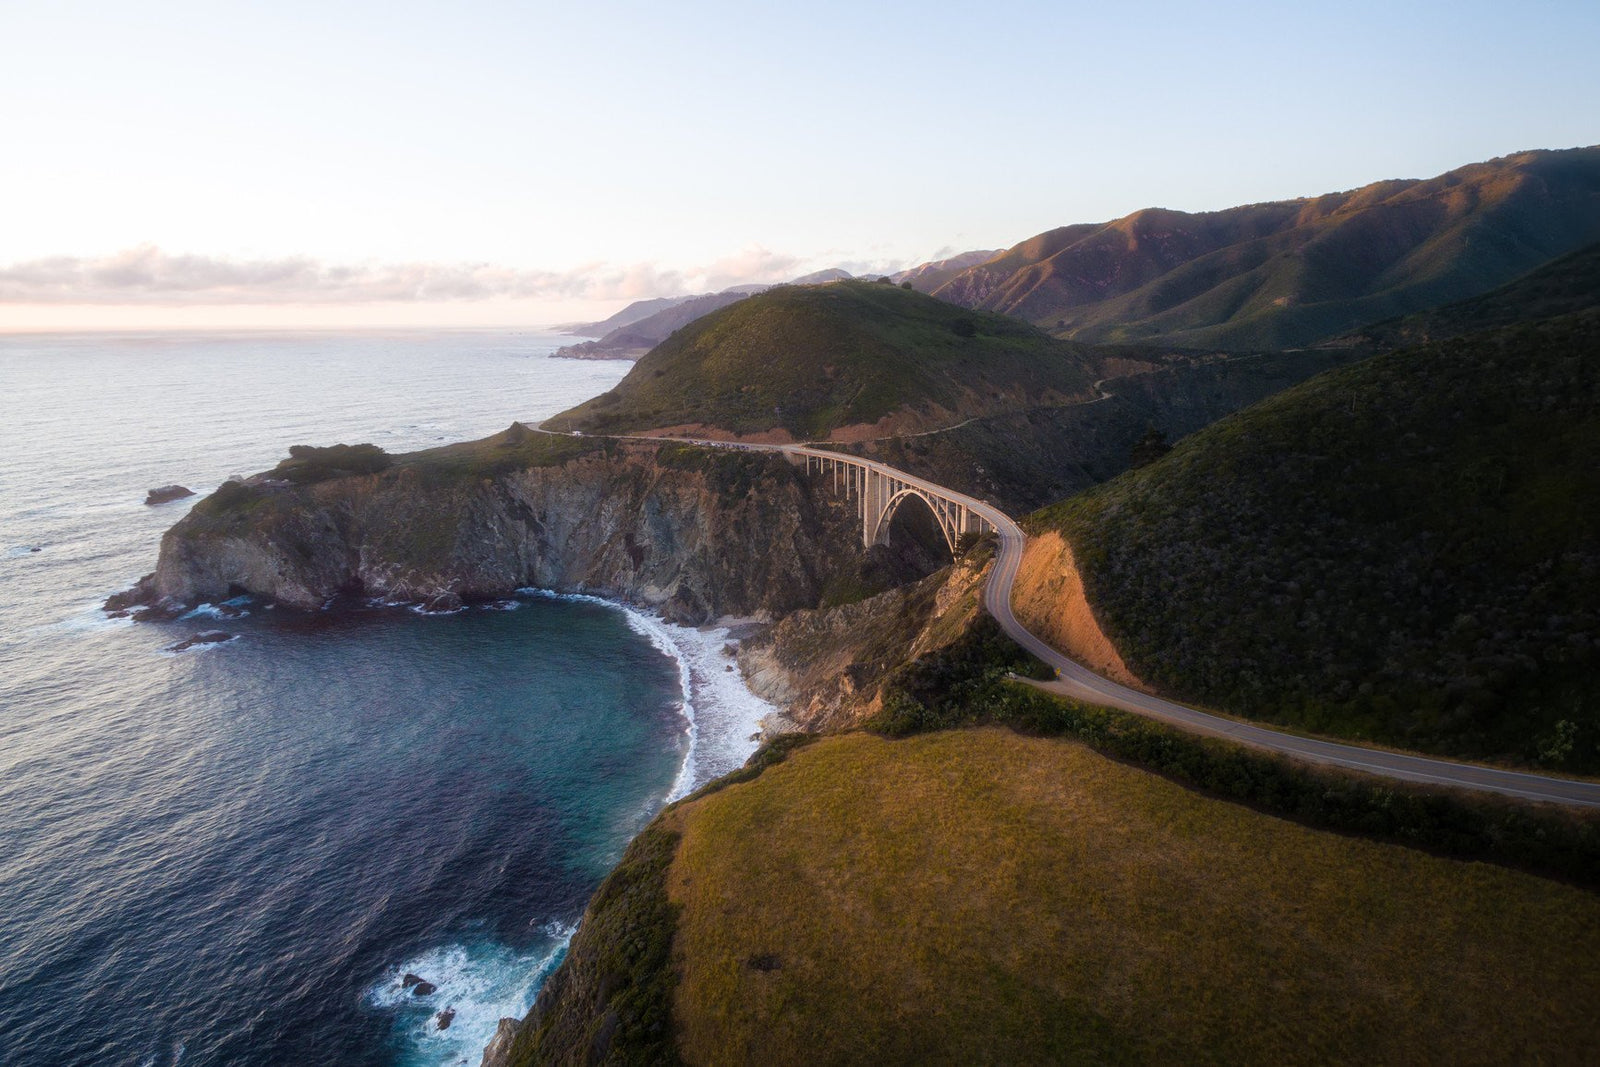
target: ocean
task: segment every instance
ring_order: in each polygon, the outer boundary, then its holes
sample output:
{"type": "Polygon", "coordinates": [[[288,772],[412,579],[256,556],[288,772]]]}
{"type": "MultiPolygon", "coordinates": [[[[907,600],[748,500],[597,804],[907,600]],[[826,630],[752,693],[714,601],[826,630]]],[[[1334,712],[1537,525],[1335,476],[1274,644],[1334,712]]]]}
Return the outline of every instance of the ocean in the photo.
{"type": "Polygon", "coordinates": [[[544,978],[559,962],[586,900],[630,839],[665,801],[742,764],[766,706],[727,667],[725,631],[687,629],[601,601],[526,590],[497,604],[431,617],[401,607],[359,604],[307,615],[244,598],[168,624],[108,620],[98,605],[154,567],[161,535],[193,501],[146,507],[146,490],[176,481],[203,494],[229,477],[269,468],[295,443],[370,442],[398,452],[496,433],[515,419],[535,422],[614,385],[628,364],[550,359],[562,336],[528,331],[0,335],[0,1064],[458,1065],[474,1067],[500,1016],[525,1014],[544,978]],[[217,628],[232,640],[171,652],[185,637],[217,628]],[[417,997],[401,981],[409,972],[438,988],[417,997]]]}

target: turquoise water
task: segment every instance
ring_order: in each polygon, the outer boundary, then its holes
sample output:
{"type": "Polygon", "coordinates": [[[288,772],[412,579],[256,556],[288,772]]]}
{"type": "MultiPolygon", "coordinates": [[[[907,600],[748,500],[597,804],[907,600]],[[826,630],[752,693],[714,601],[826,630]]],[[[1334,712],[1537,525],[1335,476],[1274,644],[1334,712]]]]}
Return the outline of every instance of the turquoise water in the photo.
{"type": "Polygon", "coordinates": [[[474,1064],[500,1016],[524,1013],[599,879],[666,796],[738,765],[761,706],[723,669],[721,632],[692,632],[594,601],[529,594],[445,617],[355,603],[310,616],[240,600],[245,616],[138,625],[106,619],[96,605],[153,566],[160,535],[188,505],[143,506],[145,489],[176,480],[200,491],[275,463],[291,444],[371,441],[396,451],[492,433],[516,418],[535,421],[614,384],[627,366],[551,360],[554,335],[466,331],[434,333],[0,338],[0,868],[0,1063],[474,1064]],[[235,639],[177,654],[165,650],[183,637],[219,627],[235,639]],[[408,970],[439,986],[430,997],[410,996],[399,982],[408,970]]]}

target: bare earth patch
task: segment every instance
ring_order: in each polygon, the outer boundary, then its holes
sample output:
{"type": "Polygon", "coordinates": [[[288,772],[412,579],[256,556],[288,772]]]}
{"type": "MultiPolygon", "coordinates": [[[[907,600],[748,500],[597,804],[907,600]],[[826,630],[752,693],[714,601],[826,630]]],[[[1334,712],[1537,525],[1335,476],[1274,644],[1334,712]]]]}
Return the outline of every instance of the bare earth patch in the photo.
{"type": "Polygon", "coordinates": [[[1098,623],[1087,600],[1071,548],[1060,534],[1053,531],[1030,538],[1015,582],[1012,608],[1021,621],[1047,642],[1098,673],[1135,688],[1149,691],[1147,686],[1130,671],[1098,623]]]}

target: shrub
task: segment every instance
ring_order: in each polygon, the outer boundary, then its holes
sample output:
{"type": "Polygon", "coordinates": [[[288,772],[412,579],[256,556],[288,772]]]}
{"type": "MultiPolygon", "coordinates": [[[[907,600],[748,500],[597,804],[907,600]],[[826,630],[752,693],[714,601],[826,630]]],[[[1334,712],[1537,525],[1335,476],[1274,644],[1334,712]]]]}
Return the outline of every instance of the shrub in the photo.
{"type": "Polygon", "coordinates": [[[279,464],[276,471],[279,475],[301,484],[318,481],[341,474],[374,474],[386,469],[393,464],[393,458],[378,446],[368,443],[353,445],[338,444],[324,447],[297,445],[289,447],[289,458],[279,464]]]}

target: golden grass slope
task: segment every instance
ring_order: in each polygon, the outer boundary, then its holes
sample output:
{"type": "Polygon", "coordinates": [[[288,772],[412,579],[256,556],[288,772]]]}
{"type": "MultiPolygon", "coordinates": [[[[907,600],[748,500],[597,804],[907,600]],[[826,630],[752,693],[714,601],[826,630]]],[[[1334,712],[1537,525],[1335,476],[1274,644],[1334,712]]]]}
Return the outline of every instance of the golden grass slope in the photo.
{"type": "Polygon", "coordinates": [[[1316,831],[1202,796],[1071,743],[985,729],[888,741],[860,734],[823,740],[750,781],[704,797],[665,816],[684,835],[667,879],[671,899],[681,907],[675,945],[678,1049],[690,1063],[1023,1063],[1027,1062],[1408,1063],[1590,1062],[1600,1033],[1600,898],[1550,880],[1316,831]]]}

